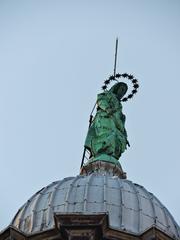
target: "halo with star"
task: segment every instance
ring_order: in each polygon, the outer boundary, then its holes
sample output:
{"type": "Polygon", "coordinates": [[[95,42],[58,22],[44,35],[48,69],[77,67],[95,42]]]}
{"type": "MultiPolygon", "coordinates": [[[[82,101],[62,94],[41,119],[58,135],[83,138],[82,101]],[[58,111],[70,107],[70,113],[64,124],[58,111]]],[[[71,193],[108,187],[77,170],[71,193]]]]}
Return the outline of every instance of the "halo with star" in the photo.
{"type": "Polygon", "coordinates": [[[119,79],[123,78],[128,80],[131,81],[132,85],[133,85],[133,89],[132,89],[131,93],[122,98],[121,101],[124,102],[128,101],[128,100],[133,98],[133,96],[137,93],[139,86],[138,80],[132,75],[130,74],[125,73],[121,74],[117,73],[114,77],[114,75],[111,75],[108,79],[104,81],[104,86],[103,84],[102,88],[104,91],[108,90],[108,85],[113,81],[118,81],[119,83],[119,79]]]}

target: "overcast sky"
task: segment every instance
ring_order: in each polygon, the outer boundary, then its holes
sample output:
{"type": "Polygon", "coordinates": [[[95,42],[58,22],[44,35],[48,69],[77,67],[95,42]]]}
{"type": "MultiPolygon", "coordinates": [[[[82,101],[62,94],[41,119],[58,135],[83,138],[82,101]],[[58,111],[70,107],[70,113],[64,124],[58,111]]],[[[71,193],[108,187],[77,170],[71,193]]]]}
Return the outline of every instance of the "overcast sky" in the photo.
{"type": "Polygon", "coordinates": [[[117,67],[119,73],[127,72],[136,76],[140,83],[140,91],[134,99],[123,105],[127,119],[126,126],[131,146],[121,158],[121,164],[129,179],[143,186],[159,198],[172,214],[177,222],[180,223],[180,193],[179,189],[180,175],[179,139],[180,135],[180,112],[179,108],[180,98],[180,81],[179,77],[180,63],[180,0],[174,0],[81,0],[58,0],[0,0],[0,165],[0,230],[7,226],[19,208],[38,190],[56,180],[78,174],[83,150],[83,145],[87,130],[89,115],[103,82],[113,71],[115,37],[119,36],[119,55],[117,67]]]}

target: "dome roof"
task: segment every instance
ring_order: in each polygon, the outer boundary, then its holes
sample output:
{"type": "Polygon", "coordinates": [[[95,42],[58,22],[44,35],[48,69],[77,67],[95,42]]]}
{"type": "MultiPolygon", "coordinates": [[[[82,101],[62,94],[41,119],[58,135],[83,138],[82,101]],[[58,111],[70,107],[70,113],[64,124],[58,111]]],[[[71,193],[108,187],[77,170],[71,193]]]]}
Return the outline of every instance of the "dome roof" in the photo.
{"type": "Polygon", "coordinates": [[[94,173],[87,176],[70,177],[53,183],[42,189],[31,197],[20,209],[12,221],[12,225],[23,232],[28,233],[33,233],[50,229],[54,227],[54,213],[79,213],[83,214],[102,213],[108,213],[109,217],[109,224],[111,228],[135,234],[139,234],[153,226],[155,226],[167,234],[175,238],[179,238],[180,234],[179,227],[169,212],[155,196],[143,187],[128,180],[106,174],[100,174],[94,173]]]}

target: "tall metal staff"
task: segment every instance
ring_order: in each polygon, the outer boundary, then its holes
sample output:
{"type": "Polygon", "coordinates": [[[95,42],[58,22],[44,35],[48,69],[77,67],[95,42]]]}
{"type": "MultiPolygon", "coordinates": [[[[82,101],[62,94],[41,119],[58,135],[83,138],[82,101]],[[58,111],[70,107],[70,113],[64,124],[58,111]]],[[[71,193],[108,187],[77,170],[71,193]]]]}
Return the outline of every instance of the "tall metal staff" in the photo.
{"type": "Polygon", "coordinates": [[[116,72],[117,58],[118,42],[118,38],[116,38],[116,42],[115,53],[114,68],[114,76],[115,78],[116,72]]]}

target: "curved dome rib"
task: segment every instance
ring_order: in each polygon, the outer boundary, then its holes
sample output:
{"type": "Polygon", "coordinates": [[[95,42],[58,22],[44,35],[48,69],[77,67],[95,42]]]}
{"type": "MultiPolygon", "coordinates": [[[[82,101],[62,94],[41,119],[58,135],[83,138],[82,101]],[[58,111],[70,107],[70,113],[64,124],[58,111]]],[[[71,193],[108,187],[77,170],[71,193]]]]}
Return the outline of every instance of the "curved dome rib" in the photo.
{"type": "Polygon", "coordinates": [[[118,177],[119,188],[120,192],[119,190],[120,200],[119,214],[120,218],[120,226],[122,229],[122,218],[123,214],[122,201],[122,190],[121,192],[122,186],[122,182],[118,177]]]}
{"type": "Polygon", "coordinates": [[[140,215],[141,209],[141,202],[140,198],[138,194],[138,192],[136,188],[136,185],[134,184],[130,181],[126,181],[130,186],[133,190],[135,195],[136,195],[137,204],[138,214],[138,218],[136,218],[137,220],[137,224],[136,228],[137,226],[137,231],[140,232],[141,232],[141,219],[140,215]]]}

